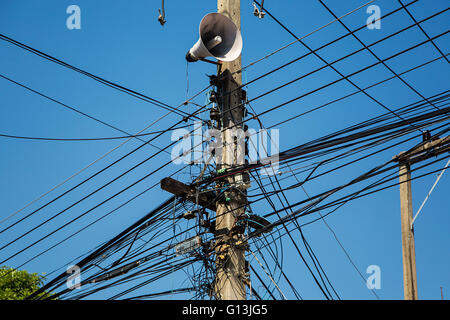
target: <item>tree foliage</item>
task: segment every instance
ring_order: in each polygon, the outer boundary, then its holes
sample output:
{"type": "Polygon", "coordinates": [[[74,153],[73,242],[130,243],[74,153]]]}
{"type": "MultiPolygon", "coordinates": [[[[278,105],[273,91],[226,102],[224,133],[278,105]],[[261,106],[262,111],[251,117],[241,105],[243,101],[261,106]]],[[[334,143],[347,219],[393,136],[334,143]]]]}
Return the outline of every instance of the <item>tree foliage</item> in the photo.
{"type": "MultiPolygon", "coordinates": [[[[30,273],[25,270],[16,270],[10,267],[2,266],[0,269],[0,300],[22,300],[42,286],[46,277],[37,273],[30,273]]],[[[40,296],[48,296],[48,293],[44,293],[40,296]]]]}

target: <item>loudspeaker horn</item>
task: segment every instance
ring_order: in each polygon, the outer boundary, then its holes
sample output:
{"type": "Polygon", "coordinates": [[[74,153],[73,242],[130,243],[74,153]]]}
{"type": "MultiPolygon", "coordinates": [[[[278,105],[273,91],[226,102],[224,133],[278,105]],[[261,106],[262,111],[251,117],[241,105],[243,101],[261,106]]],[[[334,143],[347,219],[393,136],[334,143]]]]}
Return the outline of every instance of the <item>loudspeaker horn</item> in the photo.
{"type": "Polygon", "coordinates": [[[234,22],[223,14],[217,13],[209,13],[203,17],[200,23],[199,30],[200,38],[194,46],[190,49],[186,55],[186,61],[193,62],[211,56],[220,61],[232,61],[239,57],[241,53],[243,44],[241,34],[234,22]]]}

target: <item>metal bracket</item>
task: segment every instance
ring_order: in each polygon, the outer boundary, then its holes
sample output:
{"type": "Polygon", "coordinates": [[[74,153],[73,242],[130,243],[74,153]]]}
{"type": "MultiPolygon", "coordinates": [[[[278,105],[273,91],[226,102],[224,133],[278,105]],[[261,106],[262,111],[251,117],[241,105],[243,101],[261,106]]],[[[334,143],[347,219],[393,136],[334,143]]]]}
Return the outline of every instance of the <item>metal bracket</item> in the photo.
{"type": "Polygon", "coordinates": [[[162,5],[161,9],[158,9],[159,14],[158,19],[158,20],[160,23],[162,27],[166,22],[165,17],[164,0],[162,0],[162,5]]]}
{"type": "Polygon", "coordinates": [[[264,18],[265,14],[265,12],[263,10],[263,6],[264,0],[262,0],[261,7],[262,8],[258,8],[255,2],[251,3],[253,4],[254,8],[253,14],[256,16],[260,19],[264,18]]]}
{"type": "Polygon", "coordinates": [[[218,65],[222,65],[222,62],[220,61],[214,61],[203,58],[199,58],[200,61],[206,62],[212,64],[218,65]]]}

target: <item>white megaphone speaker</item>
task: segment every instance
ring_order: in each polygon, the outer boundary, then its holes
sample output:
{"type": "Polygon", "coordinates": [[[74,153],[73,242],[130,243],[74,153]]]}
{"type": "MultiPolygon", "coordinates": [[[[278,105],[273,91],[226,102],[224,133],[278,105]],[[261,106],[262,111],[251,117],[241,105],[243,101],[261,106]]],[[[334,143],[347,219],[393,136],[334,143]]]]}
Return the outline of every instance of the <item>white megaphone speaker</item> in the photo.
{"type": "Polygon", "coordinates": [[[241,34],[234,22],[226,16],[219,13],[209,13],[203,17],[200,23],[199,30],[200,38],[196,44],[190,49],[186,55],[186,60],[190,62],[197,61],[206,57],[211,56],[221,61],[233,61],[240,56],[242,49],[242,39],[241,34]]]}

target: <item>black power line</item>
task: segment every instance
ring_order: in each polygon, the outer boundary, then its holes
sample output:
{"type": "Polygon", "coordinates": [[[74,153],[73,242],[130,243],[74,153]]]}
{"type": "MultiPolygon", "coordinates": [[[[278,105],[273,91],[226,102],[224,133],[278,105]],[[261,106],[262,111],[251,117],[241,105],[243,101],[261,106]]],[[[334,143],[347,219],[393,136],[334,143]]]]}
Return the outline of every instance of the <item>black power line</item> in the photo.
{"type": "Polygon", "coordinates": [[[3,34],[0,34],[0,39],[10,43],[34,54],[47,60],[70,69],[86,76],[90,78],[107,86],[147,102],[164,109],[175,113],[182,116],[188,115],[187,113],[171,106],[156,99],[150,97],[146,95],[125,87],[116,83],[109,81],[103,78],[69,64],[63,61],[41,51],[33,48],[29,46],[11,38],[3,34]]]}

